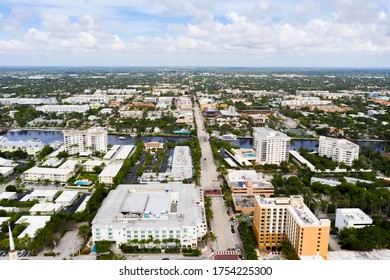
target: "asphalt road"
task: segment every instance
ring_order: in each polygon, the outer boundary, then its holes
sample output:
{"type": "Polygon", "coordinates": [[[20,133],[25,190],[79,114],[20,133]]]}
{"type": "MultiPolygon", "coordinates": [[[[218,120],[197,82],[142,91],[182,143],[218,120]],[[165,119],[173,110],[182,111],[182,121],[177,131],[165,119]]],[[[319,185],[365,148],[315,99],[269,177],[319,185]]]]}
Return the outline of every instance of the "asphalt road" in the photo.
{"type": "MultiPolygon", "coordinates": [[[[220,183],[218,179],[218,173],[215,165],[210,143],[207,138],[207,134],[204,128],[204,122],[198,104],[195,103],[194,111],[198,130],[198,136],[200,143],[202,153],[201,166],[201,186],[205,189],[209,189],[220,188],[220,183]]],[[[234,234],[231,231],[231,223],[227,214],[223,198],[217,196],[212,198],[212,206],[214,217],[211,223],[211,231],[217,236],[217,240],[211,244],[213,250],[225,250],[235,248],[234,234]]]]}

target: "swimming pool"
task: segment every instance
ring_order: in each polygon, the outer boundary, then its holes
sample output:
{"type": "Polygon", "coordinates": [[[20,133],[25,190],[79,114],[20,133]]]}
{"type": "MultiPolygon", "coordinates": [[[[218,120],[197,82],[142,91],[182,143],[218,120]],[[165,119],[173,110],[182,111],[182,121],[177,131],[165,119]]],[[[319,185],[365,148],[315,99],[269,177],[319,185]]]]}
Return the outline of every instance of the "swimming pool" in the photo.
{"type": "Polygon", "coordinates": [[[251,153],[244,154],[248,157],[254,157],[256,156],[252,153],[251,153]]]}
{"type": "Polygon", "coordinates": [[[91,184],[91,182],[87,181],[76,181],[75,183],[76,185],[87,186],[91,184]]]}

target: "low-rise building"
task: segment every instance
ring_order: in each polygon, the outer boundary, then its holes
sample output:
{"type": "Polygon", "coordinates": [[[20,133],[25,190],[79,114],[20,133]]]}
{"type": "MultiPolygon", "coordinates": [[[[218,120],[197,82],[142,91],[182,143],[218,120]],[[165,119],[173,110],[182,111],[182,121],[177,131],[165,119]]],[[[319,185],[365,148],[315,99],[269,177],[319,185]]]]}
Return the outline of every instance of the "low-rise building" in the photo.
{"type": "Polygon", "coordinates": [[[76,112],[74,113],[83,113],[87,112],[90,108],[90,106],[88,105],[45,105],[41,106],[37,106],[36,109],[37,111],[41,111],[47,113],[55,113],[59,114],[70,113],[76,112]]]}
{"type": "Polygon", "coordinates": [[[316,182],[323,184],[329,185],[332,186],[337,186],[341,184],[341,182],[337,180],[332,179],[328,179],[322,178],[312,177],[311,180],[311,184],[315,183],[316,182]]]}
{"type": "Polygon", "coordinates": [[[164,146],[164,144],[159,142],[147,142],[149,143],[145,143],[145,149],[162,149],[164,146]]]}
{"type": "Polygon", "coordinates": [[[76,174],[74,169],[56,168],[50,168],[34,167],[24,172],[24,179],[28,181],[48,180],[52,182],[58,181],[62,183],[65,183],[76,174]]]}
{"type": "Polygon", "coordinates": [[[5,177],[7,177],[13,173],[14,171],[14,167],[0,167],[0,174],[1,174],[5,177]]]}
{"type": "Polygon", "coordinates": [[[41,228],[45,227],[46,223],[50,220],[51,216],[22,216],[14,223],[16,224],[20,224],[27,225],[27,226],[24,230],[17,238],[22,238],[26,236],[33,238],[35,235],[37,230],[41,228]]]}
{"type": "Polygon", "coordinates": [[[114,161],[116,162],[112,162],[106,166],[104,168],[98,177],[99,179],[99,183],[109,184],[113,184],[115,176],[118,174],[124,162],[122,161],[114,161]]]}
{"type": "Polygon", "coordinates": [[[54,200],[57,195],[59,191],[57,190],[34,190],[33,192],[28,195],[30,201],[34,200],[38,200],[40,202],[50,202],[54,201],[54,200]]]}
{"type": "Polygon", "coordinates": [[[77,200],[78,196],[78,192],[76,191],[64,191],[56,198],[55,202],[56,204],[60,204],[64,207],[66,207],[71,205],[77,200]]]}
{"type": "Polygon", "coordinates": [[[338,208],[336,211],[336,215],[335,226],[340,229],[344,228],[345,227],[349,228],[351,227],[358,228],[362,228],[366,226],[373,224],[373,220],[359,208],[338,208]]]}
{"type": "Polygon", "coordinates": [[[94,167],[98,166],[101,167],[105,164],[103,161],[97,160],[87,160],[89,161],[84,162],[82,166],[83,166],[85,172],[95,172],[94,169],[94,167]]]}
{"type": "Polygon", "coordinates": [[[0,151],[5,152],[12,152],[18,150],[20,150],[25,151],[28,155],[32,155],[34,156],[41,152],[44,147],[44,143],[37,141],[11,141],[6,138],[2,136],[0,136],[0,151]]]}
{"type": "Polygon", "coordinates": [[[187,184],[170,183],[170,184],[126,185],[119,185],[116,189],[111,191],[103,203],[97,214],[92,222],[92,238],[94,242],[102,240],[107,240],[115,242],[118,246],[136,239],[139,240],[147,240],[152,238],[161,242],[160,246],[166,243],[167,239],[179,239],[181,247],[196,247],[202,236],[207,232],[207,228],[204,209],[203,193],[193,185],[187,184]]]}
{"type": "Polygon", "coordinates": [[[274,194],[274,187],[271,183],[264,179],[261,173],[258,173],[254,170],[228,170],[228,174],[225,176],[227,183],[233,194],[238,195],[256,196],[257,195],[263,196],[268,198],[274,194]]]}
{"type": "Polygon", "coordinates": [[[9,200],[15,200],[16,198],[16,194],[18,193],[14,192],[6,192],[8,191],[1,193],[0,196],[0,200],[4,200],[2,199],[9,200]]]}
{"type": "Polygon", "coordinates": [[[0,166],[7,167],[14,167],[15,165],[13,161],[11,160],[0,157],[0,166]]]}
{"type": "Polygon", "coordinates": [[[52,215],[57,213],[61,211],[62,210],[62,206],[61,204],[49,203],[38,203],[33,206],[33,207],[29,209],[29,213],[32,215],[52,215]]]}

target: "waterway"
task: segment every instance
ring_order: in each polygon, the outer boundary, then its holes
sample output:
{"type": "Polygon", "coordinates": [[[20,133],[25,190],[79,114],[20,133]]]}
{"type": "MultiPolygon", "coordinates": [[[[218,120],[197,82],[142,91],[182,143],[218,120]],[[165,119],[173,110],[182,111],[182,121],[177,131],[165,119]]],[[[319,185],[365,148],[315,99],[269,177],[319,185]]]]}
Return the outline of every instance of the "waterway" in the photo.
{"type": "MultiPolygon", "coordinates": [[[[12,141],[26,141],[34,139],[37,139],[46,144],[49,144],[55,141],[59,141],[63,142],[63,135],[62,131],[56,131],[34,130],[9,130],[8,132],[2,135],[2,136],[7,138],[12,141]]],[[[122,145],[129,144],[134,145],[137,139],[142,139],[145,143],[148,142],[155,141],[163,143],[172,142],[177,143],[186,141],[189,138],[185,137],[176,137],[168,136],[164,137],[160,136],[140,136],[134,137],[119,135],[113,135],[109,134],[108,137],[108,144],[117,145],[115,144],[122,145]],[[123,140],[118,138],[120,137],[127,137],[123,140]]]]}
{"type": "MultiPolygon", "coordinates": [[[[291,146],[290,146],[292,150],[298,150],[301,148],[305,148],[309,150],[316,151],[317,153],[319,144],[318,140],[312,139],[314,140],[300,139],[295,139],[291,141],[291,146]]],[[[352,141],[354,142],[360,146],[360,148],[364,146],[370,146],[374,151],[381,152],[385,151],[386,147],[390,147],[390,143],[388,142],[374,141],[352,141]]],[[[253,139],[251,138],[240,138],[235,141],[231,144],[238,146],[242,148],[252,148],[253,146],[253,139]]]]}
{"type": "MultiPolygon", "coordinates": [[[[49,144],[55,141],[59,141],[63,142],[63,135],[62,131],[29,130],[9,130],[8,132],[2,135],[10,140],[15,141],[23,140],[24,141],[31,140],[35,138],[46,144],[49,144]]],[[[120,135],[108,135],[108,143],[113,145],[117,144],[121,145],[126,144],[135,144],[137,139],[141,139],[145,142],[155,141],[164,143],[169,142],[179,143],[187,140],[187,137],[157,136],[139,136],[135,137],[125,136],[126,140],[119,139],[120,135]]],[[[291,149],[296,150],[303,148],[314,151],[318,151],[318,140],[297,139],[292,141],[291,145],[291,149]]],[[[386,147],[390,147],[390,143],[377,141],[353,141],[361,147],[366,146],[372,147],[374,151],[383,152],[386,147]]],[[[231,143],[242,148],[253,148],[253,138],[240,138],[237,140],[231,143]]]]}

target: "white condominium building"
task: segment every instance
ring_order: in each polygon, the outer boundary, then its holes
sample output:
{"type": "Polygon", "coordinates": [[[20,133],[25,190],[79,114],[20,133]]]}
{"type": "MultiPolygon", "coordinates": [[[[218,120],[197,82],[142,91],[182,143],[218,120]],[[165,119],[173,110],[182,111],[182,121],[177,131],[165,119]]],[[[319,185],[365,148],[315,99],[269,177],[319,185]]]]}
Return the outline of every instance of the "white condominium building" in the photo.
{"type": "Polygon", "coordinates": [[[36,107],[36,110],[45,112],[46,113],[54,112],[55,113],[59,114],[76,112],[77,113],[84,113],[90,109],[89,105],[42,105],[44,106],[40,106],[36,107]]]}
{"type": "Polygon", "coordinates": [[[345,139],[339,139],[331,138],[323,136],[320,136],[319,141],[319,145],[318,152],[319,156],[325,156],[330,158],[336,162],[342,162],[347,165],[351,166],[354,160],[358,159],[359,155],[359,146],[352,142],[345,139]]]}
{"type": "Polygon", "coordinates": [[[73,104],[77,104],[94,103],[100,103],[105,104],[109,103],[110,99],[107,95],[95,94],[93,95],[75,95],[73,96],[62,100],[62,102],[65,102],[73,104]]]}
{"type": "Polygon", "coordinates": [[[22,105],[29,105],[48,104],[56,104],[57,102],[56,98],[0,98],[0,104],[5,105],[19,104],[22,105]]]}
{"type": "Polygon", "coordinates": [[[279,164],[284,161],[288,161],[289,156],[290,142],[290,138],[285,134],[267,127],[254,127],[253,130],[254,142],[254,146],[256,157],[256,162],[260,164],[279,164]]]}
{"type": "Polygon", "coordinates": [[[87,152],[91,152],[93,153],[97,151],[102,152],[107,152],[107,136],[108,134],[106,128],[96,127],[95,128],[91,128],[87,130],[72,130],[63,132],[64,137],[65,149],[70,155],[87,152]]]}
{"type": "Polygon", "coordinates": [[[196,247],[199,239],[206,233],[207,229],[204,208],[203,192],[191,184],[172,183],[166,184],[158,184],[139,185],[119,185],[116,189],[111,191],[103,203],[97,214],[92,222],[92,237],[94,242],[102,240],[106,240],[116,242],[117,246],[132,240],[158,240],[163,244],[164,240],[173,239],[179,239],[182,247],[196,247]]]}

